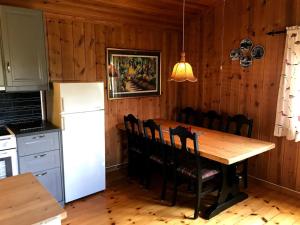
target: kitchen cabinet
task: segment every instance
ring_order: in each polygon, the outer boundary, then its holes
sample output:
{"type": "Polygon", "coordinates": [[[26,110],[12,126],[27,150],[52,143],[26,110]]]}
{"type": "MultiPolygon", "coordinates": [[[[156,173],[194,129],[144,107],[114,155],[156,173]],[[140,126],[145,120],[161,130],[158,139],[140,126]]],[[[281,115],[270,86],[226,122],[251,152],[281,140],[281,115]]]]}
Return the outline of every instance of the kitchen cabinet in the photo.
{"type": "Polygon", "coordinates": [[[36,177],[52,195],[55,199],[63,205],[64,201],[63,189],[62,162],[61,136],[60,131],[57,129],[52,131],[30,133],[20,136],[17,135],[17,148],[19,160],[19,170],[21,174],[29,172],[32,172],[36,177]]]}
{"type": "Polygon", "coordinates": [[[0,70],[0,86],[7,91],[26,91],[47,90],[48,84],[48,73],[46,51],[45,37],[43,17],[42,11],[6,6],[0,6],[1,32],[1,48],[2,54],[1,63],[2,67],[0,70]]]}

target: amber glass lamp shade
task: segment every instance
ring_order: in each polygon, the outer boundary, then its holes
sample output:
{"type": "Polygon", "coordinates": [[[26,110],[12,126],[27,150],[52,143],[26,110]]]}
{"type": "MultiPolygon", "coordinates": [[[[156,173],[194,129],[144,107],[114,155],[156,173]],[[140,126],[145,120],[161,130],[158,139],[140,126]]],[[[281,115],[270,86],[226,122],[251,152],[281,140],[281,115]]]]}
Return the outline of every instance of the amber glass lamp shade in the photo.
{"type": "Polygon", "coordinates": [[[182,52],[180,62],[176,63],[173,69],[170,80],[173,80],[177,82],[182,82],[186,81],[195,82],[198,80],[196,79],[198,78],[194,77],[193,72],[191,65],[187,62],[185,60],[185,54],[186,53],[182,52]]]}

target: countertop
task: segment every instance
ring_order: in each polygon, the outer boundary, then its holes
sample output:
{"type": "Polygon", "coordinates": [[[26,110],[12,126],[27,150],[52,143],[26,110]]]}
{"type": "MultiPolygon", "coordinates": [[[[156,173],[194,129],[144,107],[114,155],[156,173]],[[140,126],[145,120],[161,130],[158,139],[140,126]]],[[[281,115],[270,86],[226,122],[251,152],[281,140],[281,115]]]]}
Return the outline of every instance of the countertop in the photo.
{"type": "Polygon", "coordinates": [[[51,132],[58,131],[61,129],[57,127],[51,123],[46,121],[35,121],[33,122],[28,123],[12,124],[8,124],[7,126],[17,137],[24,136],[33,135],[38,134],[51,132]]]}
{"type": "Polygon", "coordinates": [[[20,225],[39,224],[42,222],[46,222],[52,219],[58,218],[63,219],[67,217],[67,213],[56,201],[50,194],[38,181],[31,173],[28,173],[20,175],[11,177],[0,180],[0,225],[20,225]]]}

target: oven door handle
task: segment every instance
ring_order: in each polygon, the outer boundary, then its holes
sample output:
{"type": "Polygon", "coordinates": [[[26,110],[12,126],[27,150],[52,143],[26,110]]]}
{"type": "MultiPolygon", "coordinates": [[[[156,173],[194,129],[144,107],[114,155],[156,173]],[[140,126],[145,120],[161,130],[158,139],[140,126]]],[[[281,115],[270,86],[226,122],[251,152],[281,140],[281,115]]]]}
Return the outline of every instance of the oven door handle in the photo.
{"type": "Polygon", "coordinates": [[[9,137],[7,138],[0,138],[1,141],[5,141],[10,140],[12,139],[9,137]]]}

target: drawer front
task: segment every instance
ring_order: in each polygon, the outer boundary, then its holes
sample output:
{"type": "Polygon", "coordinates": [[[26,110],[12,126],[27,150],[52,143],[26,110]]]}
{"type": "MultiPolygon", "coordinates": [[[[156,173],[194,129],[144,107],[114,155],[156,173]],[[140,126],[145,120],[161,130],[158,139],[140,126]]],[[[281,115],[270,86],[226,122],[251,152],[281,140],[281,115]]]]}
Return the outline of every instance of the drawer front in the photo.
{"type": "Polygon", "coordinates": [[[58,150],[59,148],[59,141],[58,132],[54,132],[52,133],[48,133],[35,135],[22,137],[17,138],[17,148],[19,156],[23,156],[28,155],[54,150],[58,150]]]}
{"type": "Polygon", "coordinates": [[[58,202],[62,201],[62,182],[61,177],[60,168],[56,168],[54,169],[48,170],[35,173],[34,174],[40,182],[52,195],[58,202]]]}
{"type": "Polygon", "coordinates": [[[54,150],[56,151],[45,152],[27,156],[19,157],[20,172],[22,173],[31,172],[36,172],[44,170],[52,169],[53,168],[60,167],[60,154],[59,150],[54,150]]]}

